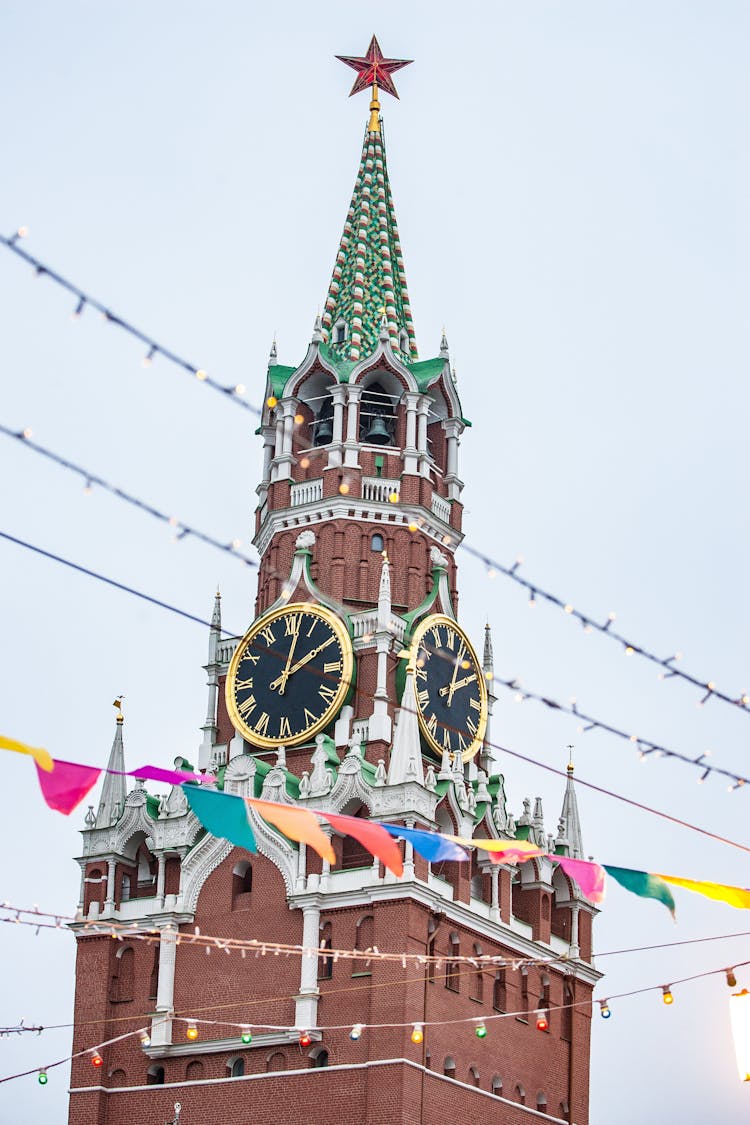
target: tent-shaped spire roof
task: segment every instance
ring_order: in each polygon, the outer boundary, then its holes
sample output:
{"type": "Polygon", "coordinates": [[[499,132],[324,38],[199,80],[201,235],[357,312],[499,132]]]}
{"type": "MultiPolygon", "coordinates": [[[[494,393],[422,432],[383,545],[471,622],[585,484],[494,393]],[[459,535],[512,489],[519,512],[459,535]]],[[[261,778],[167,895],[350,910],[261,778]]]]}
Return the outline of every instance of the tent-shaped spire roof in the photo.
{"type": "Polygon", "coordinates": [[[561,812],[560,823],[565,829],[565,835],[569,849],[569,854],[572,858],[581,859],[585,858],[582,838],[581,823],[573,779],[574,767],[571,760],[567,767],[566,788],[561,812]]]}
{"type": "Polygon", "coordinates": [[[116,730],[107,765],[107,771],[120,771],[116,773],[110,772],[105,773],[103,785],[95,823],[96,828],[108,827],[119,819],[123,812],[127,793],[125,773],[124,751],[122,730],[123,720],[120,699],[113,704],[117,710],[116,730]]]}
{"type": "MultiPolygon", "coordinates": [[[[367,54],[362,59],[341,58],[372,83],[369,121],[365,132],[359,169],[326,300],[322,322],[326,341],[333,352],[342,358],[356,362],[374,351],[378,343],[381,322],[384,315],[391,347],[408,362],[418,358],[397,224],[388,173],[377,82],[391,93],[391,71],[407,64],[405,60],[385,60],[374,36],[367,54]]],[[[356,82],[353,92],[366,87],[356,82]]]]}

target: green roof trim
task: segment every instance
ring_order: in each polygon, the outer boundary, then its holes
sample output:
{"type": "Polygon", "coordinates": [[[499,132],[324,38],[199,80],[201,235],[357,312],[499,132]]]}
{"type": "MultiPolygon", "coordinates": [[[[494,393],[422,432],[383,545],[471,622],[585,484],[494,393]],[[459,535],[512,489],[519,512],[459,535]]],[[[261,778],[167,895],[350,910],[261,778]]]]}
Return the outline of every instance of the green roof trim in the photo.
{"type": "Polygon", "coordinates": [[[323,343],[319,345],[319,351],[322,358],[334,368],[340,383],[348,383],[350,374],[359,361],[346,359],[334,351],[328,344],[323,343]]]}
{"type": "Polygon", "coordinates": [[[147,794],[146,799],[146,810],[147,814],[151,819],[156,820],[158,819],[160,799],[154,795],[147,794]]]}
{"type": "Polygon", "coordinates": [[[440,356],[435,358],[421,361],[408,362],[405,364],[414,377],[418,385],[419,389],[423,392],[434,382],[439,378],[445,368],[446,360],[440,356]]]}
{"type": "Polygon", "coordinates": [[[268,381],[273,395],[278,398],[282,396],[287,383],[292,374],[297,370],[297,367],[277,364],[273,364],[268,366],[268,381]]]}

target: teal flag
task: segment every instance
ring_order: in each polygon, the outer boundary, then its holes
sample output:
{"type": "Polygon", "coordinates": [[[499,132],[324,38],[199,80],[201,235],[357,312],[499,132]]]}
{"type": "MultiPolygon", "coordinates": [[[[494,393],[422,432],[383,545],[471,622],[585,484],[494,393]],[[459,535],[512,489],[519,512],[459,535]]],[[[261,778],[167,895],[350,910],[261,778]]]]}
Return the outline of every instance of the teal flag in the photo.
{"type": "Polygon", "coordinates": [[[192,810],[207,830],[215,836],[224,838],[252,853],[257,853],[256,841],[248,819],[248,809],[244,799],[215,790],[188,784],[182,787],[192,810]]]}
{"type": "Polygon", "coordinates": [[[641,897],[653,898],[663,903],[675,918],[675,902],[672,894],[666,883],[656,875],[641,871],[603,865],[606,872],[617,882],[630,892],[641,897]]]}

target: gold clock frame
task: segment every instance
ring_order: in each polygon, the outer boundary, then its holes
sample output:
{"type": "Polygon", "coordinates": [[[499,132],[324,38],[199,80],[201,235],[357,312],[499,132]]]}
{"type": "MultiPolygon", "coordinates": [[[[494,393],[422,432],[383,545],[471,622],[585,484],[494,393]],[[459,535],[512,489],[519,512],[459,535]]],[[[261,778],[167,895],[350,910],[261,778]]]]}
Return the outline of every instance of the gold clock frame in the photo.
{"type": "Polygon", "coordinates": [[[267,612],[255,620],[238,645],[231,659],[225,683],[225,698],[228,714],[235,729],[247,741],[260,749],[270,749],[282,745],[290,747],[297,746],[309,741],[323,729],[343,705],[353,682],[354,658],[352,641],[346,626],[338,616],[325,606],[312,602],[300,602],[280,606],[267,612]],[[296,613],[303,613],[315,616],[331,627],[341,645],[343,666],[335,696],[320,718],[303,732],[288,739],[270,738],[258,734],[246,725],[237,710],[234,687],[238,668],[246,649],[259,632],[275,621],[296,613]]]}
{"type": "MultiPolygon", "coordinates": [[[[488,694],[486,681],[482,665],[470,640],[464,630],[455,619],[445,614],[432,614],[423,619],[416,627],[411,639],[409,663],[414,666],[416,674],[417,659],[420,645],[426,633],[436,626],[448,626],[459,636],[476,668],[480,697],[480,711],[477,732],[471,745],[461,753],[463,761],[467,762],[473,759],[483,744],[488,718],[488,694]]],[[[422,735],[430,750],[441,760],[444,748],[430,733],[415,691],[418,720],[422,735]]]]}

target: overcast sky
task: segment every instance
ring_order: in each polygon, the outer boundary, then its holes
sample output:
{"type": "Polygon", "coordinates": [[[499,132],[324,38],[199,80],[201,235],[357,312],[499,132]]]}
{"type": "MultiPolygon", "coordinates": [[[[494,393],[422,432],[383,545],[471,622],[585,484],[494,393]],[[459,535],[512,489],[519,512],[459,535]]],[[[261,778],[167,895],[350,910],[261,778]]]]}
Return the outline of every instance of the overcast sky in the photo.
{"type": "MultiPolygon", "coordinates": [[[[389,165],[421,358],[436,355],[445,324],[466,416],[474,421],[460,449],[468,543],[509,564],[521,554],[528,577],[600,620],[613,610],[624,634],[736,695],[748,688],[748,301],[750,297],[747,130],[750,11],[742,2],[584,2],[379,4],[377,18],[344,4],[6,2],[2,8],[0,229],[29,225],[26,248],[190,360],[260,402],[274,332],[283,364],[300,362],[325,295],[358,163],[368,99],[347,98],[353,75],[332,56],[363,53],[374,30],[386,55],[417,60],[396,78],[401,100],[383,99],[389,165]]],[[[37,441],[220,539],[249,542],[261,453],[252,417],[160,360],[144,370],[139,346],[89,310],[76,322],[67,296],[0,247],[1,423],[32,428],[37,441]]],[[[2,559],[2,732],[48,748],[57,757],[105,765],[114,730],[112,698],[124,692],[128,766],[196,757],[206,702],[202,629],[5,542],[2,559]]],[[[747,773],[750,715],[701,696],[551,608],[528,609],[523,591],[461,553],[460,617],[479,647],[486,618],[492,623],[497,673],[644,737],[747,773]]],[[[251,622],[256,573],[191,539],[174,544],[169,530],[1,437],[2,530],[203,616],[220,584],[226,626],[241,632],[251,622]]],[[[671,1010],[656,992],[612,1002],[613,1019],[593,1018],[591,1121],[744,1120],[750,1093],[736,1078],[724,976],[675,987],[671,1010]]],[[[632,746],[501,693],[494,723],[495,742],[562,768],[572,742],[579,776],[748,845],[748,792],[733,792],[671,759],[639,763],[632,746]]],[[[746,914],[678,892],[678,918],[611,885],[595,934],[599,952],[706,937],[716,941],[599,959],[603,997],[750,960],[748,938],[717,939],[750,928],[746,914]]],[[[30,761],[4,754],[2,900],[69,914],[76,906],[82,808],[67,820],[42,804],[30,761]]],[[[585,850],[604,862],[750,886],[746,853],[581,789],[585,850]]],[[[67,1024],[72,1016],[74,941],[68,934],[4,926],[0,938],[4,980],[1,1023],[67,1024]]],[[[0,1122],[64,1120],[68,1068],[57,1069],[44,1090],[31,1077],[0,1087],[0,1122]]],[[[500,754],[511,809],[541,794],[550,832],[557,827],[563,782],[500,754]]],[[[0,1041],[0,1075],[38,1066],[70,1054],[70,1029],[0,1041]]]]}

